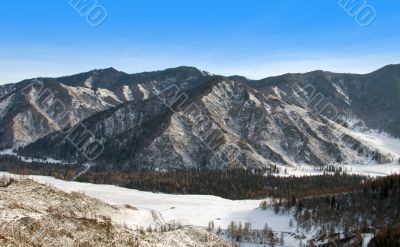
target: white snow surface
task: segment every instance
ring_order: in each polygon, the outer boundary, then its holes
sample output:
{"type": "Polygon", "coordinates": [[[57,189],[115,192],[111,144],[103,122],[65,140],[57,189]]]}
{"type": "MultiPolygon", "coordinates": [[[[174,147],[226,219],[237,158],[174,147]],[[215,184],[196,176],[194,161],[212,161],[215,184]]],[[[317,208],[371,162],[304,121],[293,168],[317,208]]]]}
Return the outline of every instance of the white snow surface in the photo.
{"type": "Polygon", "coordinates": [[[102,97],[98,97],[98,93],[97,95],[96,92],[89,88],[83,87],[71,87],[60,83],[61,86],[68,90],[68,93],[71,95],[72,99],[72,106],[76,109],[82,108],[95,110],[96,111],[100,111],[109,108],[114,106],[104,101],[104,98],[100,95],[102,97]]]}
{"type": "MultiPolygon", "coordinates": [[[[253,229],[263,229],[266,222],[275,231],[294,231],[295,227],[289,228],[290,215],[276,215],[270,210],[263,210],[259,208],[260,200],[239,200],[235,201],[209,195],[178,195],[146,192],[109,185],[100,185],[59,180],[52,177],[40,176],[27,176],[35,181],[44,184],[53,186],[65,192],[82,192],[91,197],[99,199],[107,203],[118,206],[125,205],[129,205],[138,209],[134,218],[127,217],[125,223],[135,226],[146,226],[180,221],[184,225],[206,227],[210,221],[214,221],[216,227],[220,226],[225,230],[231,221],[246,223],[250,222],[253,229]],[[143,218],[137,216],[142,214],[143,218]],[[153,218],[148,216],[153,214],[153,218]]],[[[0,172],[0,176],[19,176],[4,172],[0,172]]]]}
{"type": "Polygon", "coordinates": [[[374,234],[370,233],[366,234],[362,234],[363,243],[362,247],[368,247],[369,242],[371,241],[374,236],[374,234]]]}
{"type": "Polygon", "coordinates": [[[123,94],[126,100],[129,101],[133,100],[132,90],[131,90],[130,86],[126,85],[124,86],[123,87],[123,94]]]}
{"type": "Polygon", "coordinates": [[[137,86],[140,91],[142,92],[143,96],[143,100],[145,100],[149,98],[149,92],[140,84],[137,85],[137,86]]]}
{"type": "Polygon", "coordinates": [[[85,87],[90,88],[94,87],[92,86],[93,82],[93,78],[91,75],[85,82],[85,84],[84,82],[85,87]]]}
{"type": "MultiPolygon", "coordinates": [[[[364,164],[356,164],[340,165],[336,165],[336,167],[341,167],[343,172],[352,175],[362,175],[372,177],[378,177],[387,176],[393,174],[400,174],[400,166],[398,163],[394,162],[387,164],[378,164],[373,161],[368,162],[370,163],[364,164]]],[[[329,172],[319,171],[314,167],[306,164],[303,164],[291,167],[278,166],[281,172],[278,176],[293,176],[297,177],[310,176],[329,174],[329,172]],[[287,171],[287,173],[284,173],[285,168],[287,171]]]]}
{"type": "MultiPolygon", "coordinates": [[[[66,192],[79,192],[118,207],[119,213],[111,215],[112,220],[119,224],[123,224],[133,229],[140,227],[145,228],[149,226],[153,227],[175,222],[181,222],[184,226],[205,228],[210,221],[214,221],[215,228],[227,229],[229,223],[233,221],[237,223],[251,223],[252,229],[263,229],[266,223],[275,233],[279,237],[282,231],[284,234],[284,246],[299,246],[300,240],[299,236],[304,236],[303,243],[312,238],[317,234],[319,227],[314,227],[308,232],[297,231],[296,221],[292,218],[291,214],[275,214],[272,209],[263,210],[259,208],[260,200],[229,200],[214,196],[206,195],[178,195],[146,192],[109,185],[102,185],[58,180],[52,177],[40,176],[23,176],[23,178],[30,178],[39,183],[54,187],[66,192]],[[291,218],[293,223],[292,227],[289,226],[291,218]]],[[[364,245],[370,241],[373,236],[372,234],[363,234],[364,245]]],[[[15,177],[19,178],[22,176],[12,174],[5,172],[0,172],[0,176],[15,177]]],[[[241,242],[239,246],[264,246],[253,243],[245,243],[241,242]]],[[[268,198],[266,202],[272,202],[268,198]]]]}
{"type": "Polygon", "coordinates": [[[281,98],[281,96],[280,91],[278,87],[275,86],[273,87],[272,88],[274,92],[277,97],[281,98]]]}
{"type": "Polygon", "coordinates": [[[395,156],[395,158],[400,158],[400,139],[397,139],[392,137],[386,133],[383,132],[379,133],[379,131],[375,130],[370,130],[366,132],[356,132],[352,133],[353,137],[355,137],[365,143],[371,146],[376,148],[381,152],[384,154],[391,154],[395,156]]]}
{"type": "Polygon", "coordinates": [[[254,102],[255,102],[255,103],[257,107],[261,107],[262,105],[262,103],[251,93],[249,93],[249,99],[254,102]]]}
{"type": "MultiPolygon", "coordinates": [[[[395,138],[386,133],[373,130],[362,131],[360,130],[352,130],[346,129],[345,133],[360,141],[365,145],[369,146],[373,150],[377,150],[383,154],[392,156],[394,161],[384,164],[380,164],[370,158],[362,158],[358,161],[336,164],[332,164],[336,167],[341,167],[343,172],[348,174],[363,175],[373,177],[385,176],[393,174],[400,174],[400,165],[397,160],[400,158],[400,139],[395,138]]],[[[297,164],[291,167],[276,165],[280,168],[281,172],[280,176],[295,176],[299,177],[303,176],[322,175],[324,171],[318,171],[316,167],[305,164],[297,164]],[[283,173],[286,168],[287,173],[283,173]]],[[[338,127],[343,129],[342,127],[338,127]]]]}
{"type": "Polygon", "coordinates": [[[108,97],[112,98],[116,101],[120,103],[122,103],[122,101],[111,91],[107,89],[102,88],[98,88],[100,89],[97,89],[97,91],[102,98],[106,98],[108,97]]]}
{"type": "Polygon", "coordinates": [[[334,127],[339,130],[345,134],[349,135],[358,140],[365,145],[380,152],[385,155],[392,155],[396,159],[400,158],[400,138],[395,138],[387,133],[378,130],[370,129],[366,127],[364,122],[356,118],[350,117],[346,119],[342,119],[350,126],[350,128],[346,128],[330,120],[329,120],[334,127]]]}
{"type": "Polygon", "coordinates": [[[340,86],[334,83],[333,84],[333,85],[338,93],[344,98],[346,103],[350,105],[351,103],[351,101],[348,95],[344,92],[340,86]]]}

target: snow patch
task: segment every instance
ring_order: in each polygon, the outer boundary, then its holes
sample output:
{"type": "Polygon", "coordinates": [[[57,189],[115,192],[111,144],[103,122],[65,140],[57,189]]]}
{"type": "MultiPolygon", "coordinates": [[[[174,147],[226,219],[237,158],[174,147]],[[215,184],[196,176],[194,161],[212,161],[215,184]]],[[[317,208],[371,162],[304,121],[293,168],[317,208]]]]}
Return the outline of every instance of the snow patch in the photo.
{"type": "Polygon", "coordinates": [[[123,94],[126,100],[129,101],[133,100],[133,96],[132,91],[130,87],[131,86],[126,85],[124,86],[123,87],[123,94]]]}
{"type": "Polygon", "coordinates": [[[257,107],[260,107],[262,105],[260,101],[251,93],[249,93],[249,99],[254,102],[255,102],[257,107]]]}
{"type": "Polygon", "coordinates": [[[400,139],[395,138],[384,132],[380,132],[376,130],[368,130],[370,131],[360,132],[352,132],[351,135],[365,144],[366,144],[372,148],[376,149],[382,153],[383,154],[389,154],[393,155],[396,159],[400,158],[400,139]]]}
{"type": "Polygon", "coordinates": [[[359,126],[360,122],[363,123],[356,119],[348,118],[350,119],[346,119],[346,123],[351,127],[346,128],[330,120],[329,120],[333,126],[343,133],[348,135],[358,140],[372,150],[376,150],[385,155],[389,155],[393,157],[393,160],[400,158],[400,139],[395,138],[384,132],[376,130],[366,128],[365,126],[359,126]]]}
{"type": "MultiPolygon", "coordinates": [[[[56,130],[60,130],[61,129],[59,125],[56,121],[54,121],[53,117],[48,114],[46,110],[42,106],[38,105],[40,94],[42,92],[38,92],[33,86],[32,88],[26,98],[30,101],[29,102],[37,112],[38,112],[46,119],[48,123],[52,128],[56,130]]],[[[51,104],[54,100],[54,95],[50,94],[49,98],[46,99],[48,105],[52,105],[51,104]]],[[[29,119],[34,123],[33,119],[29,119]]]]}
{"type": "Polygon", "coordinates": [[[13,94],[9,96],[2,101],[0,103],[0,118],[4,117],[4,116],[7,111],[9,107],[11,102],[12,102],[14,98],[14,94],[13,94]]]}
{"type": "Polygon", "coordinates": [[[85,82],[84,84],[86,86],[84,87],[91,88],[93,87],[92,83],[93,85],[93,79],[91,75],[85,82]]]}
{"type": "Polygon", "coordinates": [[[140,84],[137,85],[137,86],[140,91],[140,93],[141,91],[143,95],[143,99],[146,100],[149,98],[149,92],[140,84]]]}
{"type": "MultiPolygon", "coordinates": [[[[90,109],[95,111],[99,111],[107,109],[114,106],[104,101],[103,97],[98,97],[95,92],[91,89],[83,87],[71,87],[63,84],[59,84],[63,87],[68,90],[68,94],[71,96],[72,100],[72,105],[74,110],[77,110],[81,108],[90,109]]],[[[78,118],[74,123],[75,123],[80,120],[78,118]]]]}
{"type": "Polygon", "coordinates": [[[368,164],[359,165],[355,164],[345,165],[341,169],[348,174],[359,175],[367,175],[372,177],[376,177],[385,176],[392,174],[400,174],[400,165],[394,162],[387,164],[381,165],[383,164],[377,164],[376,162],[372,161],[368,164]]]}
{"type": "Polygon", "coordinates": [[[374,235],[373,233],[368,233],[366,234],[362,234],[363,244],[362,242],[362,247],[368,247],[368,245],[372,239],[373,239],[374,235]]]}
{"type": "Polygon", "coordinates": [[[282,98],[281,95],[281,93],[278,87],[274,86],[273,88],[272,86],[272,90],[273,90],[275,95],[280,98],[282,98]]]}
{"type": "Polygon", "coordinates": [[[333,85],[338,93],[344,98],[346,103],[350,105],[351,103],[351,101],[348,95],[343,91],[341,87],[334,83],[333,84],[333,85]]]}
{"type": "Polygon", "coordinates": [[[97,90],[98,93],[103,99],[108,97],[112,98],[116,101],[120,103],[122,103],[122,101],[111,91],[107,89],[100,88],[98,89],[97,90]]]}

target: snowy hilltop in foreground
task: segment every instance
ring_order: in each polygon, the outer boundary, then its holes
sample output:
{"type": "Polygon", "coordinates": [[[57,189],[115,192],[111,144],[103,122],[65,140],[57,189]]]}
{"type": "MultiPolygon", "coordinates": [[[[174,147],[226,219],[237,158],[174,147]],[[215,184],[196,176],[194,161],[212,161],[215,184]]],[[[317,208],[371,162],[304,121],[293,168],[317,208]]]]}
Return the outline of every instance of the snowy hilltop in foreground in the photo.
{"type": "Polygon", "coordinates": [[[0,183],[0,246],[13,246],[17,247],[34,246],[115,246],[132,246],[136,247],[165,246],[229,246],[225,241],[220,239],[215,235],[200,228],[184,228],[176,224],[166,226],[158,232],[149,232],[122,223],[123,221],[136,218],[141,218],[140,211],[132,207],[126,206],[112,206],[101,201],[76,192],[66,193],[50,186],[43,185],[28,179],[15,180],[3,177],[0,183]]]}

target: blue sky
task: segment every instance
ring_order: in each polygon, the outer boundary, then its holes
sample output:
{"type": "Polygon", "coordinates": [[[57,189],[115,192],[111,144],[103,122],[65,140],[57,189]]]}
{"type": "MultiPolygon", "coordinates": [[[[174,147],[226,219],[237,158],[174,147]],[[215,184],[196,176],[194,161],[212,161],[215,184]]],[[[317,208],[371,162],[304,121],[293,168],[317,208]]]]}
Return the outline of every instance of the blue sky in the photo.
{"type": "Polygon", "coordinates": [[[400,0],[370,0],[366,2],[376,10],[376,20],[367,27],[362,27],[338,4],[338,0],[255,0],[251,1],[221,0],[98,0],[96,1],[107,10],[107,18],[99,27],[93,27],[69,5],[69,0],[14,0],[2,2],[0,18],[0,84],[38,76],[57,76],[77,73],[97,68],[113,67],[129,73],[162,69],[184,65],[194,66],[214,73],[228,75],[238,74],[253,78],[258,78],[290,72],[302,72],[319,69],[341,72],[368,72],[390,63],[400,63],[400,0]]]}

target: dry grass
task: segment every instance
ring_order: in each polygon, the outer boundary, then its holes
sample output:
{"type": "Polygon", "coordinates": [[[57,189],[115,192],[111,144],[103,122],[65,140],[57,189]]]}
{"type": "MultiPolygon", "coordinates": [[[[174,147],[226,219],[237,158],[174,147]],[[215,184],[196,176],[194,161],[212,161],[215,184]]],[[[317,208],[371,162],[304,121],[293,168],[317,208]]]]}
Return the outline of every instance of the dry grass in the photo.
{"type": "MultiPolygon", "coordinates": [[[[131,229],[113,222],[111,216],[118,213],[119,208],[89,197],[81,193],[66,193],[51,187],[37,183],[28,179],[12,180],[3,176],[0,180],[0,246],[34,246],[53,247],[76,246],[95,247],[149,246],[228,246],[226,242],[219,239],[214,235],[202,229],[183,229],[161,233],[148,233],[131,229]]],[[[124,208],[135,210],[131,205],[124,208]]]]}

